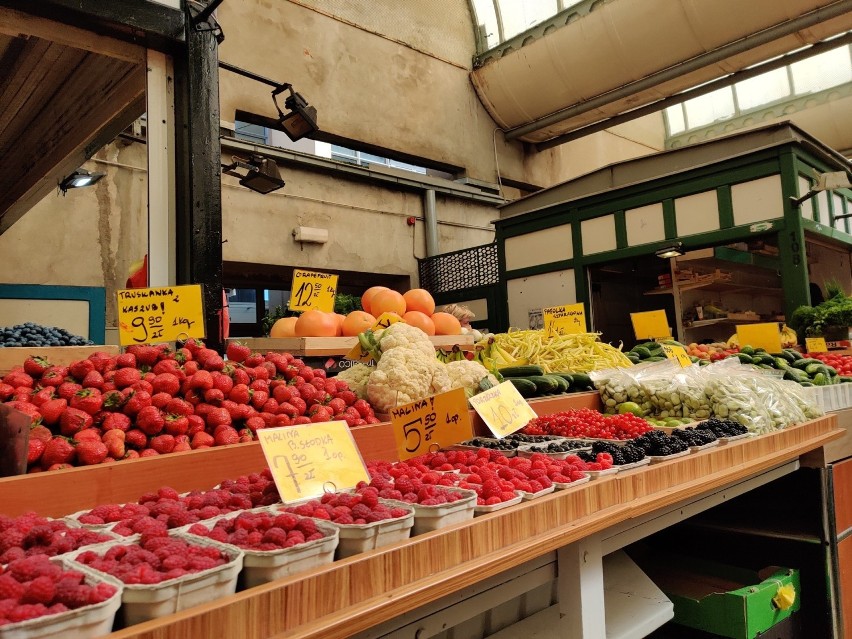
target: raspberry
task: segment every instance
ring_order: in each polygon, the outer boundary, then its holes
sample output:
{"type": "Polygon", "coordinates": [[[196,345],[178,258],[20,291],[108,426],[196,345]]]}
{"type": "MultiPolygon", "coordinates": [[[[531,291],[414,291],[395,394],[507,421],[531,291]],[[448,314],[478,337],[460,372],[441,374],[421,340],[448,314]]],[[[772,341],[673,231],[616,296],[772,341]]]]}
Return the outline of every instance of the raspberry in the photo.
{"type": "Polygon", "coordinates": [[[350,513],[346,515],[342,515],[338,517],[333,520],[336,524],[348,525],[355,524],[354,519],[350,513]]]}
{"type": "Polygon", "coordinates": [[[410,512],[408,510],[401,508],[394,508],[390,510],[391,518],[398,518],[407,516],[410,512]]]}
{"type": "Polygon", "coordinates": [[[34,619],[47,614],[47,608],[42,604],[23,604],[10,611],[7,618],[13,623],[34,619]]]}
{"type": "Polygon", "coordinates": [[[55,594],[55,582],[50,577],[44,576],[40,576],[30,582],[21,597],[21,602],[27,604],[40,604],[49,605],[54,598],[55,594]]]}
{"type": "Polygon", "coordinates": [[[92,590],[89,599],[89,604],[96,604],[105,601],[115,595],[117,590],[115,586],[105,583],[98,583],[92,590]]]}
{"type": "Polygon", "coordinates": [[[370,515],[371,511],[370,507],[362,503],[360,503],[353,506],[351,513],[354,519],[362,518],[366,519],[368,515],[370,515]]]}
{"type": "Polygon", "coordinates": [[[75,584],[70,581],[60,580],[55,587],[55,602],[64,604],[70,609],[75,609],[89,604],[91,587],[84,584],[75,584]]]}
{"type": "Polygon", "coordinates": [[[275,544],[277,546],[282,546],[288,540],[288,533],[280,528],[274,527],[265,532],[262,539],[262,542],[275,544]]]}
{"type": "Polygon", "coordinates": [[[162,570],[168,572],[175,569],[185,569],[188,563],[187,558],[182,555],[176,555],[172,554],[162,560],[161,565],[162,570]]]}
{"type": "Polygon", "coordinates": [[[35,555],[33,556],[11,562],[7,568],[9,574],[21,583],[31,581],[45,573],[51,573],[53,565],[45,555],[35,555]]]}
{"type": "Polygon", "coordinates": [[[0,600],[11,599],[17,600],[21,597],[25,590],[25,586],[7,573],[0,575],[0,600]]]}

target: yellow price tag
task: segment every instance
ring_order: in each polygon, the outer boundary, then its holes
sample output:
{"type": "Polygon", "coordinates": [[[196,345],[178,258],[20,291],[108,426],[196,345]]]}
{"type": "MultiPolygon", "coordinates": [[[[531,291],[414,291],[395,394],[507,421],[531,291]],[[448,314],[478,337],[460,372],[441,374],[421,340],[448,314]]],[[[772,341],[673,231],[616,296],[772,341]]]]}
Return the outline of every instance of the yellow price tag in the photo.
{"type": "Polygon", "coordinates": [[[338,491],[354,487],[361,481],[369,481],[369,476],[362,458],[349,429],[345,421],[333,421],[313,424],[258,430],[257,435],[280,495],[285,502],[316,497],[329,489],[338,491]]]}
{"type": "Polygon", "coordinates": [[[644,312],[632,313],[630,315],[634,330],[635,336],[637,340],[650,340],[667,338],[671,336],[671,332],[664,309],[644,312]]]}
{"type": "Polygon", "coordinates": [[[373,361],[372,355],[367,351],[363,349],[359,342],[348,352],[344,356],[344,358],[353,361],[361,362],[366,364],[373,361]]]}
{"type": "Polygon", "coordinates": [[[806,338],[806,348],[807,352],[812,353],[824,353],[828,352],[828,347],[825,339],[821,337],[817,338],[806,338]]]}
{"type": "Polygon", "coordinates": [[[398,322],[404,321],[398,314],[391,312],[385,312],[377,318],[376,322],[371,328],[371,330],[375,331],[384,329],[398,322]]]}
{"type": "Polygon", "coordinates": [[[468,401],[464,389],[459,388],[391,409],[391,420],[400,460],[408,459],[428,452],[432,449],[445,447],[474,437],[468,406],[468,401]]]}
{"type": "Polygon", "coordinates": [[[681,347],[673,345],[664,344],[660,344],[662,351],[668,359],[677,361],[682,368],[685,368],[689,366],[693,363],[686,351],[681,347]]]}
{"type": "Polygon", "coordinates": [[[205,338],[205,328],[201,285],[183,285],[170,287],[131,289],[122,289],[117,291],[117,301],[119,340],[121,345],[139,344],[174,341],[191,337],[205,338]]]}
{"type": "Polygon", "coordinates": [[[542,309],[544,328],[545,332],[550,335],[562,335],[582,333],[587,332],[585,309],[583,302],[575,304],[544,308],[542,309]]]}
{"type": "Polygon", "coordinates": [[[779,353],[782,349],[781,336],[778,323],[773,322],[771,323],[762,323],[746,325],[737,325],[736,330],[740,347],[747,345],[757,348],[763,348],[769,353],[779,353]]]}
{"type": "Polygon", "coordinates": [[[501,438],[510,434],[520,429],[537,416],[533,410],[511,382],[507,381],[470,398],[470,403],[496,437],[501,438]]]}
{"type": "MultiPolygon", "coordinates": [[[[370,329],[372,331],[382,330],[398,322],[403,321],[401,317],[395,313],[391,312],[385,312],[379,317],[370,329]]],[[[346,359],[367,363],[372,361],[372,355],[367,351],[363,349],[359,342],[343,357],[346,359]]]]}
{"type": "Polygon", "coordinates": [[[326,312],[333,312],[338,279],[338,275],[295,269],[291,286],[291,294],[288,304],[289,309],[295,311],[318,310],[326,312]]]}

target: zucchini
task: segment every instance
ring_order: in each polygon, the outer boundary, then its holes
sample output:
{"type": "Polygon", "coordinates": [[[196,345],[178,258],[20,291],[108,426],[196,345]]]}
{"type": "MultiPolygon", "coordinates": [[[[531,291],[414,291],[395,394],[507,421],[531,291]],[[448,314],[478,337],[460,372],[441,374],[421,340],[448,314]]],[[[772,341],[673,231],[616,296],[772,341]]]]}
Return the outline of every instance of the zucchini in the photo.
{"type": "Polygon", "coordinates": [[[542,367],[535,365],[524,365],[520,366],[510,366],[498,369],[499,371],[504,378],[521,377],[540,376],[544,374],[542,367]]]}
{"type": "Polygon", "coordinates": [[[551,377],[544,375],[539,376],[528,376],[524,378],[532,382],[533,382],[537,390],[537,395],[551,394],[557,392],[558,385],[551,377]]]}
{"type": "Polygon", "coordinates": [[[557,388],[554,393],[567,393],[569,389],[569,384],[567,380],[560,376],[553,374],[548,374],[543,377],[551,378],[556,384],[557,388]]]}
{"type": "Polygon", "coordinates": [[[536,384],[528,379],[519,377],[511,377],[507,379],[515,386],[522,397],[534,397],[537,393],[537,388],[536,384]]]}
{"type": "Polygon", "coordinates": [[[594,383],[588,375],[583,373],[573,373],[572,376],[573,380],[570,387],[574,390],[581,390],[585,389],[594,390],[595,388],[594,383]]]}

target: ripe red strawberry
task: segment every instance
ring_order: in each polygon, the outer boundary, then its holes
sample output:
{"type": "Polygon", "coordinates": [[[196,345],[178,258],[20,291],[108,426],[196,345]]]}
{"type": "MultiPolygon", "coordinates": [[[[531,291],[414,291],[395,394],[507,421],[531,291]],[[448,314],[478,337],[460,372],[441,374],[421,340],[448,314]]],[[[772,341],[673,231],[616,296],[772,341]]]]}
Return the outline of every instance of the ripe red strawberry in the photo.
{"type": "Polygon", "coordinates": [[[153,406],[146,406],[140,410],[136,417],[136,427],[147,435],[157,435],[162,432],[165,425],[165,421],[163,415],[160,410],[153,406]]]}
{"type": "Polygon", "coordinates": [[[188,427],[187,434],[191,437],[195,435],[196,433],[205,431],[206,425],[205,420],[201,417],[194,414],[186,416],[188,421],[188,427]]]}
{"type": "Polygon", "coordinates": [[[175,445],[175,438],[171,435],[165,434],[152,437],[149,441],[149,446],[161,454],[167,454],[173,452],[175,445]]]}
{"type": "Polygon", "coordinates": [[[28,387],[19,387],[15,389],[13,397],[15,401],[19,401],[23,402],[32,403],[31,400],[34,394],[33,389],[28,387]]]}
{"type": "Polygon", "coordinates": [[[81,465],[93,465],[100,464],[108,455],[108,449],[106,445],[99,440],[87,440],[78,443],[76,447],[77,459],[77,463],[81,465]]]}
{"type": "Polygon", "coordinates": [[[254,440],[253,432],[248,428],[243,428],[238,431],[239,439],[239,443],[244,443],[249,442],[254,440]]]}
{"type": "Polygon", "coordinates": [[[117,369],[111,381],[120,389],[131,386],[142,380],[141,372],[135,368],[129,367],[117,369]]]}
{"type": "Polygon", "coordinates": [[[0,402],[3,402],[9,399],[14,393],[14,387],[6,383],[0,382],[0,402]]]}
{"type": "Polygon", "coordinates": [[[253,432],[266,427],[265,421],[259,416],[253,416],[245,420],[246,427],[253,432]]]}
{"type": "Polygon", "coordinates": [[[30,438],[28,444],[28,450],[27,461],[28,465],[33,465],[40,461],[46,447],[45,442],[40,439],[30,438]]]}
{"type": "Polygon", "coordinates": [[[158,392],[152,395],[152,405],[156,407],[165,412],[168,404],[173,398],[170,394],[163,392],[158,392]]]}
{"type": "MultiPolygon", "coordinates": [[[[272,423],[272,427],[284,427],[292,425],[292,419],[288,415],[280,413],[275,415],[272,423]]],[[[247,420],[245,424],[249,425],[249,420],[247,420]]]]}
{"type": "Polygon", "coordinates": [[[202,391],[203,392],[213,387],[213,378],[210,372],[205,370],[200,370],[189,378],[189,388],[202,391]]]}
{"type": "Polygon", "coordinates": [[[219,406],[222,401],[224,401],[225,397],[222,391],[216,388],[212,388],[204,391],[204,399],[206,403],[219,406]]]}
{"type": "Polygon", "coordinates": [[[169,373],[175,375],[180,379],[184,378],[184,374],[180,367],[180,363],[174,358],[159,360],[153,368],[151,372],[156,375],[160,375],[165,373],[169,373]]]}
{"type": "Polygon", "coordinates": [[[128,394],[126,403],[123,408],[123,412],[131,417],[137,415],[143,408],[151,406],[151,395],[145,391],[142,390],[138,391],[133,391],[128,394]]]}
{"type": "Polygon", "coordinates": [[[215,440],[213,436],[208,433],[202,431],[196,433],[192,436],[191,445],[191,449],[197,449],[200,447],[211,447],[215,445],[215,440]]]}
{"type": "Polygon", "coordinates": [[[184,363],[183,368],[184,373],[187,378],[193,375],[201,369],[200,365],[196,360],[191,360],[184,363]]]}
{"type": "Polygon", "coordinates": [[[331,420],[331,414],[327,407],[316,405],[311,408],[312,409],[308,412],[312,422],[316,423],[321,422],[326,422],[331,420]]]}
{"type": "Polygon", "coordinates": [[[238,367],[232,372],[231,377],[235,385],[238,384],[243,384],[248,386],[251,381],[251,378],[247,371],[243,368],[238,367]]]}
{"type": "Polygon", "coordinates": [[[334,398],[328,402],[328,406],[331,411],[335,414],[343,412],[345,410],[346,406],[345,402],[339,398],[334,398]]]}
{"type": "Polygon", "coordinates": [[[30,439],[38,439],[45,443],[51,440],[54,434],[49,429],[42,425],[34,425],[36,426],[31,426],[29,435],[30,439]]]}
{"type": "Polygon", "coordinates": [[[151,383],[144,379],[137,382],[130,387],[133,391],[144,391],[150,395],[154,394],[152,392],[153,389],[151,383]]]}
{"type": "Polygon", "coordinates": [[[101,394],[97,389],[91,388],[84,388],[76,393],[70,402],[70,406],[83,411],[91,415],[94,415],[101,410],[103,403],[103,398],[101,394]]]}
{"type": "Polygon", "coordinates": [[[129,429],[125,434],[125,444],[139,450],[141,450],[147,446],[147,435],[140,430],[135,428],[133,429],[129,429]]]}
{"type": "Polygon", "coordinates": [[[232,422],[231,417],[227,410],[220,408],[214,408],[207,413],[206,421],[207,427],[211,430],[213,430],[220,426],[229,426],[232,422]]]}
{"type": "Polygon", "coordinates": [[[69,407],[62,412],[59,422],[59,429],[61,434],[69,437],[82,430],[92,427],[94,421],[92,415],[82,410],[69,407]]]}
{"type": "Polygon", "coordinates": [[[150,367],[156,364],[160,357],[161,350],[156,347],[147,345],[134,345],[127,348],[128,351],[132,351],[136,355],[137,365],[150,367]]]}
{"type": "Polygon", "coordinates": [[[181,383],[178,377],[171,373],[160,373],[162,374],[156,375],[152,383],[152,386],[154,393],[164,392],[172,396],[177,394],[180,389],[181,383]]]}
{"type": "Polygon", "coordinates": [[[64,382],[57,387],[56,392],[58,396],[67,400],[70,402],[71,398],[82,388],[80,385],[73,382],[64,382]]]}
{"type": "Polygon", "coordinates": [[[115,361],[117,368],[137,368],[137,363],[136,356],[129,350],[116,356],[115,361]]]}
{"type": "Polygon", "coordinates": [[[81,382],[84,380],[89,373],[96,370],[95,364],[96,363],[89,359],[74,361],[69,366],[69,374],[77,380],[81,382]]]}
{"type": "Polygon", "coordinates": [[[373,414],[372,408],[367,401],[362,399],[358,399],[358,400],[354,402],[353,406],[358,412],[361,418],[367,418],[373,414]]]}
{"type": "Polygon", "coordinates": [[[165,408],[165,411],[171,414],[188,416],[194,413],[193,406],[188,402],[180,398],[174,398],[169,401],[165,408]]]}
{"type": "Polygon", "coordinates": [[[43,403],[39,408],[42,419],[43,422],[48,425],[54,425],[58,423],[62,415],[68,406],[68,402],[64,399],[53,399],[43,403]]]}
{"type": "Polygon", "coordinates": [[[234,384],[232,377],[225,373],[213,372],[213,377],[214,383],[213,388],[220,390],[227,397],[234,386],[234,384]]]}
{"type": "Polygon", "coordinates": [[[44,358],[37,356],[30,356],[24,361],[23,368],[24,372],[33,377],[37,378],[44,374],[51,366],[50,362],[44,358]]]}
{"type": "Polygon", "coordinates": [[[260,409],[266,403],[269,398],[269,392],[265,390],[254,390],[252,394],[251,401],[251,405],[257,409],[260,409]]]}
{"type": "Polygon", "coordinates": [[[76,451],[67,438],[57,436],[46,443],[45,449],[42,455],[41,462],[43,468],[48,468],[56,464],[62,464],[69,463],[73,460],[76,451]]]}
{"type": "Polygon", "coordinates": [[[167,414],[165,421],[164,429],[166,433],[173,436],[186,435],[189,428],[189,421],[187,416],[167,414]]]}
{"type": "Polygon", "coordinates": [[[24,386],[32,388],[34,382],[33,378],[22,369],[18,368],[19,369],[14,369],[5,375],[2,379],[4,383],[16,388],[20,386],[24,386]]]}
{"type": "Polygon", "coordinates": [[[121,430],[112,430],[104,433],[102,437],[103,443],[107,446],[108,454],[112,459],[119,460],[124,458],[126,454],[125,432],[121,430]]]}
{"type": "MultiPolygon", "coordinates": [[[[190,451],[192,448],[190,441],[187,439],[179,441],[176,440],[175,446],[172,452],[174,453],[190,451]]],[[[187,436],[180,436],[185,438],[187,436]]]]}
{"type": "MultiPolygon", "coordinates": [[[[85,388],[95,388],[102,391],[105,383],[103,376],[97,370],[90,370],[82,379],[82,386],[85,388]]],[[[89,361],[88,359],[83,361],[89,361]]]]}
{"type": "Polygon", "coordinates": [[[239,443],[240,436],[236,430],[230,426],[219,426],[214,433],[214,441],[217,446],[239,443]]]}
{"type": "Polygon", "coordinates": [[[72,438],[74,442],[92,441],[101,441],[101,430],[94,428],[88,428],[80,431],[74,434],[73,438],[72,438]]]}
{"type": "Polygon", "coordinates": [[[343,400],[347,406],[352,406],[356,401],[358,399],[354,392],[350,390],[346,390],[344,391],[339,391],[337,395],[338,398],[343,400]]]}
{"type": "Polygon", "coordinates": [[[39,384],[42,386],[47,386],[58,387],[67,381],[67,378],[59,372],[55,370],[48,370],[39,380],[39,384]]]}
{"type": "Polygon", "coordinates": [[[247,346],[234,342],[228,344],[226,351],[226,355],[228,360],[239,363],[244,362],[251,354],[251,350],[247,346]]]}
{"type": "Polygon", "coordinates": [[[103,430],[106,431],[116,430],[124,432],[128,430],[131,425],[131,421],[129,417],[123,413],[107,413],[104,418],[102,425],[103,430]]]}
{"type": "Polygon", "coordinates": [[[251,397],[251,392],[246,384],[235,384],[228,394],[228,399],[233,402],[240,404],[248,404],[251,397]]]}
{"type": "Polygon", "coordinates": [[[109,390],[103,393],[103,409],[109,411],[118,411],[122,410],[128,398],[120,391],[116,390],[109,390]]]}

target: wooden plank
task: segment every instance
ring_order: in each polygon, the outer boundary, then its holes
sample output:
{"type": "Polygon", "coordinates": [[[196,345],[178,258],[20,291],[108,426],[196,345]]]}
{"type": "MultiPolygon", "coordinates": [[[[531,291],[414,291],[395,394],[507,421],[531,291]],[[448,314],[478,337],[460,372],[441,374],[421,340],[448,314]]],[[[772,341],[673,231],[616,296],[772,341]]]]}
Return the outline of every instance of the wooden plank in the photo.
{"type": "Polygon", "coordinates": [[[635,500],[621,489],[628,484],[613,477],[597,480],[571,490],[550,495],[374,551],[333,563],[329,566],[260,586],[180,613],[138,625],[109,635],[115,639],[166,639],[172,637],[239,636],[245,639],[280,637],[290,639],[342,639],[414,609],[624,521],[765,472],[833,439],[834,419],[827,417],[765,437],[743,440],[696,455],[696,459],[717,456],[730,460],[748,459],[744,462],[707,474],[703,464],[684,465],[680,483],[670,484],[673,476],[662,473],[654,483],[654,498],[635,500]]]}
{"type": "Polygon", "coordinates": [[[840,536],[852,529],[852,458],[832,465],[832,474],[834,498],[834,505],[836,526],[835,533],[840,536]]]}
{"type": "Polygon", "coordinates": [[[41,60],[50,47],[50,42],[37,39],[25,41],[20,53],[11,70],[7,81],[3,86],[0,95],[0,134],[2,134],[15,117],[31,122],[32,114],[20,112],[22,106],[29,96],[40,89],[41,80],[49,68],[41,65],[41,60]]]}
{"type": "Polygon", "coordinates": [[[145,48],[65,24],[27,14],[0,6],[0,33],[15,37],[36,37],[123,61],[138,64],[145,63],[145,48]]]}
{"type": "Polygon", "coordinates": [[[21,366],[28,357],[33,356],[46,358],[51,364],[64,366],[81,359],[85,359],[95,352],[102,352],[112,355],[117,355],[121,351],[117,345],[93,345],[91,346],[40,347],[8,347],[0,348],[0,376],[6,373],[16,366],[21,366]]]}
{"type": "MultiPolygon", "coordinates": [[[[296,337],[292,338],[231,338],[228,342],[237,342],[246,346],[256,352],[287,352],[299,356],[322,356],[345,355],[357,344],[358,337],[296,337]]],[[[436,348],[449,349],[458,344],[462,350],[472,350],[474,342],[472,335],[459,335],[457,336],[431,336],[430,339],[436,348]]]]}
{"type": "Polygon", "coordinates": [[[842,622],[842,637],[852,637],[852,537],[847,537],[838,543],[838,575],[840,595],[839,605],[842,622]],[[843,570],[843,568],[848,568],[848,570],[843,570]]]}

